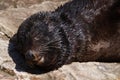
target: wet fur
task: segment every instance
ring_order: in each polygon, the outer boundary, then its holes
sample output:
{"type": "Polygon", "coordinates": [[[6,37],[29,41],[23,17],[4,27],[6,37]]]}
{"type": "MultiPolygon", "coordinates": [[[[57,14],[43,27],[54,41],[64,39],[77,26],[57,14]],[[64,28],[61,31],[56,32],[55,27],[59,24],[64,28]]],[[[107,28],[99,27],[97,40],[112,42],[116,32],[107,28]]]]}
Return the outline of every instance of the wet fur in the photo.
{"type": "MultiPolygon", "coordinates": [[[[119,62],[120,60],[120,1],[118,0],[73,0],[60,7],[54,11],[52,12],[40,12],[33,15],[24,21],[20,26],[17,33],[15,35],[11,40],[11,41],[15,46],[17,51],[25,56],[26,52],[29,50],[33,50],[37,52],[41,55],[45,55],[47,57],[48,61],[41,66],[42,65],[37,65],[41,68],[46,69],[55,69],[65,64],[67,64],[76,61],[82,62],[89,61],[94,61],[115,62],[119,62]],[[56,59],[52,61],[51,61],[54,57],[56,59]],[[46,64],[51,63],[48,65],[46,64]]],[[[31,62],[29,63],[35,65],[37,64],[33,62],[28,61],[31,62]]]]}

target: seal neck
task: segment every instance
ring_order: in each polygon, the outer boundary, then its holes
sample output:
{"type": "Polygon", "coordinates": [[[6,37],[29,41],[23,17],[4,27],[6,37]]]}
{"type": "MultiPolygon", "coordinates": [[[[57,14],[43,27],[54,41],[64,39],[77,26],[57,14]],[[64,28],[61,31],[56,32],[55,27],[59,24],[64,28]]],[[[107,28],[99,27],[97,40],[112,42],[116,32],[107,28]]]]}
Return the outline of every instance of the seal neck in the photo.
{"type": "Polygon", "coordinates": [[[54,54],[57,54],[57,58],[58,57],[56,61],[56,65],[55,63],[56,67],[58,66],[59,67],[66,63],[66,61],[67,61],[70,54],[70,45],[68,44],[70,44],[68,40],[65,32],[63,28],[62,27],[58,27],[58,26],[53,29],[55,30],[53,30],[51,35],[52,37],[51,41],[55,41],[50,45],[52,45],[56,48],[53,50],[57,50],[58,52],[54,54]]]}

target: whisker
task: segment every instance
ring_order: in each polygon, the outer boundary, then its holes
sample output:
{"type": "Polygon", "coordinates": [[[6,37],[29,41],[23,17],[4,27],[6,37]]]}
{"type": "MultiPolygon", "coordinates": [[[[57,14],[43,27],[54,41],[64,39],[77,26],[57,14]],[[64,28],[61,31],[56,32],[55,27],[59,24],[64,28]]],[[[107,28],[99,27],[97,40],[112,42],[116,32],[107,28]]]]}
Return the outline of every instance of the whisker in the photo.
{"type": "Polygon", "coordinates": [[[54,46],[50,46],[48,47],[53,48],[60,49],[60,47],[54,46]]]}
{"type": "Polygon", "coordinates": [[[58,42],[61,40],[52,40],[47,43],[45,44],[47,45],[58,42]]]}

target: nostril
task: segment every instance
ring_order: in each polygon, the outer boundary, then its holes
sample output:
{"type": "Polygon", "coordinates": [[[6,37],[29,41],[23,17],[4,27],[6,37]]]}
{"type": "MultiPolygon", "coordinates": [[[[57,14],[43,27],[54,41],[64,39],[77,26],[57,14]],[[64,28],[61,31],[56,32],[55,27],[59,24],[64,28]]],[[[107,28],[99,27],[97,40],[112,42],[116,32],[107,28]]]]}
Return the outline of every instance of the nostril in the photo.
{"type": "Polygon", "coordinates": [[[35,59],[35,58],[34,54],[30,51],[28,51],[25,56],[26,59],[31,60],[35,59]]]}

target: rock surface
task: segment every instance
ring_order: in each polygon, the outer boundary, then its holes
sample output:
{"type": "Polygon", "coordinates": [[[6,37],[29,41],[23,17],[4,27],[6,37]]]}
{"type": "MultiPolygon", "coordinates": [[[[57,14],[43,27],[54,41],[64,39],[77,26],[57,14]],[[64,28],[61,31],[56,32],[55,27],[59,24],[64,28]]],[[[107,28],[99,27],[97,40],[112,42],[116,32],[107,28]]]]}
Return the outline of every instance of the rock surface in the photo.
{"type": "MultiPolygon", "coordinates": [[[[24,63],[20,63],[20,59],[23,59],[19,57],[22,57],[20,56],[16,52],[12,52],[12,48],[10,51],[10,46],[8,40],[4,40],[0,39],[0,69],[5,72],[11,75],[11,77],[7,76],[8,80],[12,79],[25,80],[120,80],[120,64],[118,63],[105,63],[91,62],[83,63],[75,62],[71,64],[62,66],[62,67],[57,70],[49,72],[42,74],[37,73],[33,74],[29,73],[26,71],[25,72],[25,68],[21,67],[23,64],[24,63]],[[16,62],[16,61],[20,64],[15,64],[16,62]],[[13,55],[15,56],[12,56],[13,55]]],[[[3,78],[3,80],[6,78],[7,77],[3,78]]]]}
{"type": "Polygon", "coordinates": [[[40,4],[36,4],[31,6],[27,8],[12,8],[5,10],[0,11],[0,31],[7,35],[8,35],[8,37],[14,36],[13,35],[17,30],[19,26],[22,22],[24,20],[31,15],[37,12],[42,11],[53,11],[54,10],[59,6],[63,4],[67,1],[69,0],[66,0],[62,2],[55,2],[49,1],[45,1],[40,4]]]}
{"type": "Polygon", "coordinates": [[[25,8],[30,7],[30,6],[35,4],[39,4],[46,1],[58,2],[62,2],[67,1],[69,0],[0,0],[0,10],[11,8],[25,8]]]}
{"type": "Polygon", "coordinates": [[[25,66],[24,60],[21,55],[16,52],[13,47],[12,44],[9,44],[9,38],[17,31],[18,27],[21,23],[24,20],[29,16],[34,13],[41,11],[51,11],[58,7],[60,5],[64,3],[69,0],[63,1],[65,0],[54,0],[50,1],[46,0],[9,0],[1,0],[0,3],[0,10],[1,8],[0,15],[0,80],[120,80],[120,63],[108,63],[90,62],[84,63],[74,62],[71,64],[65,65],[60,68],[57,70],[56,70],[42,74],[41,73],[43,72],[38,69],[34,70],[29,69],[26,65],[25,66]],[[38,2],[40,3],[42,4],[38,4],[38,2]],[[23,2],[18,2],[21,1],[23,2]],[[14,2],[16,1],[16,3],[14,2]],[[2,8],[1,6],[2,4],[2,8]],[[25,4],[27,5],[24,5],[25,4]]]}

